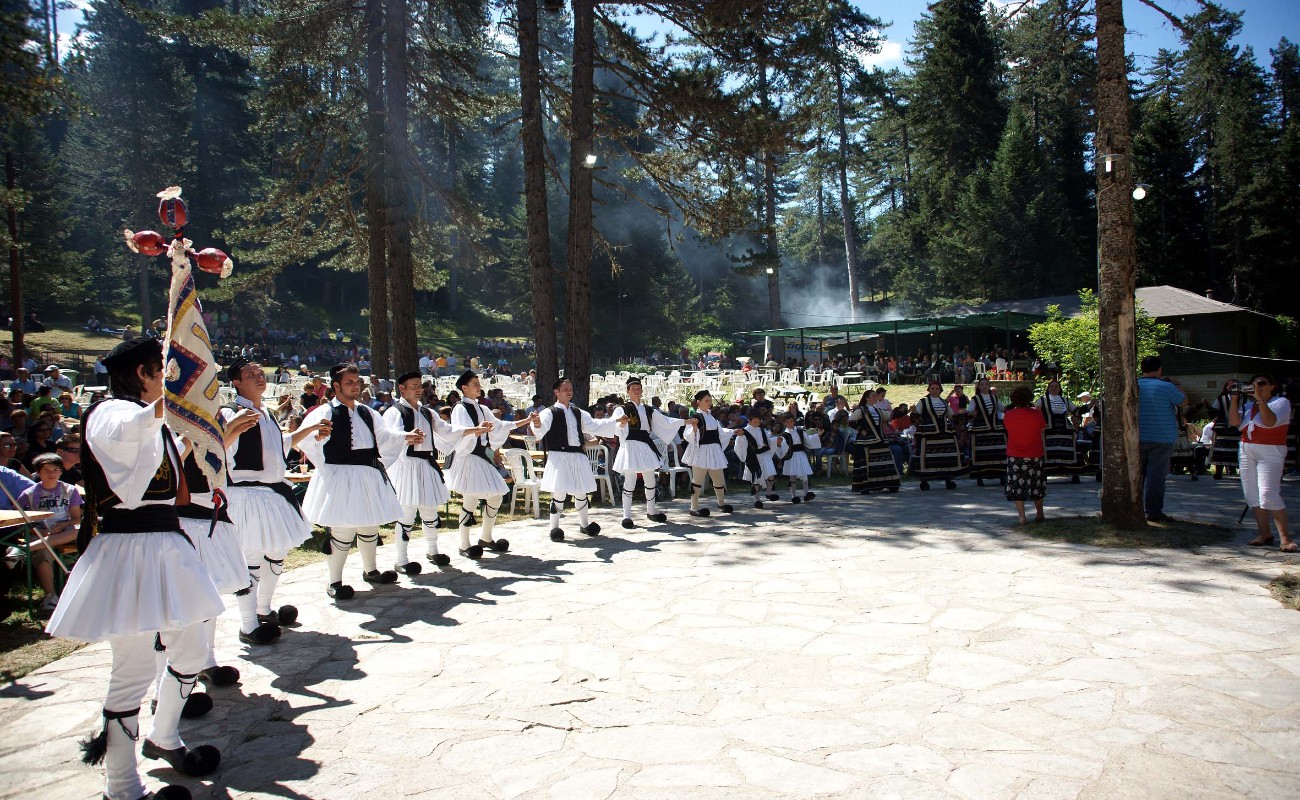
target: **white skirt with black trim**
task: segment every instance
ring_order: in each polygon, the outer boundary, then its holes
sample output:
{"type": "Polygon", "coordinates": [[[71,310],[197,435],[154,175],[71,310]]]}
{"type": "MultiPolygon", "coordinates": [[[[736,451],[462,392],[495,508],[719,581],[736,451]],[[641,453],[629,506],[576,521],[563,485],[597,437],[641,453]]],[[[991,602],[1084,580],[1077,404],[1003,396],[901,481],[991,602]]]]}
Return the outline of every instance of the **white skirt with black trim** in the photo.
{"type": "Polygon", "coordinates": [[[176,631],[220,615],[225,608],[219,593],[193,544],[177,531],[135,533],[102,533],[94,537],[74,568],[46,629],[52,636],[90,642],[151,632],[176,631]]]}
{"type": "Polygon", "coordinates": [[[181,518],[181,526],[193,543],[217,590],[222,594],[231,594],[249,587],[251,583],[247,563],[232,524],[217,520],[215,526],[208,520],[181,518]]]}
{"type": "Polygon", "coordinates": [[[463,500],[477,500],[503,496],[510,490],[495,465],[484,458],[470,453],[457,453],[446,473],[448,488],[461,496],[463,500]]]}
{"type": "Polygon", "coordinates": [[[394,522],[402,518],[402,511],[395,491],[382,473],[370,466],[330,464],[321,464],[309,484],[303,503],[303,512],[309,522],[328,527],[353,528],[379,526],[394,522]]]}
{"type": "Polygon", "coordinates": [[[614,460],[614,471],[624,474],[655,472],[664,465],[663,458],[655,448],[643,442],[629,439],[623,442],[614,460]]]}
{"type": "Polygon", "coordinates": [[[312,526],[295,506],[267,486],[231,486],[224,489],[229,504],[228,511],[243,552],[247,555],[285,553],[312,537],[312,526]]]}
{"type": "Polygon", "coordinates": [[[545,467],[540,485],[540,490],[555,495],[585,495],[595,492],[597,488],[590,461],[585,453],[575,453],[554,451],[548,453],[545,467]]]}
{"type": "Polygon", "coordinates": [[[388,473],[396,492],[399,504],[405,507],[436,507],[448,503],[450,494],[441,477],[427,460],[402,455],[389,468],[388,473]]]}

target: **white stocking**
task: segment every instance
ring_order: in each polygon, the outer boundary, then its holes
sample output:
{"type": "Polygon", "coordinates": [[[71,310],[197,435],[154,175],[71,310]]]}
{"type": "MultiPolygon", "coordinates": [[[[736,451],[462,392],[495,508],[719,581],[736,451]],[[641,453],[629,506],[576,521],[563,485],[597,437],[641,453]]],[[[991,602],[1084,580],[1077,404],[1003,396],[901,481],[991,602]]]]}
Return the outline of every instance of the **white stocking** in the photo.
{"type": "Polygon", "coordinates": [[[552,497],[550,509],[550,526],[552,530],[556,529],[561,527],[564,506],[567,501],[568,495],[555,493],[552,497]]]}
{"type": "Polygon", "coordinates": [[[438,554],[438,534],[443,522],[436,507],[422,507],[420,510],[421,524],[426,546],[426,554],[430,556],[438,554]]]}
{"type": "Polygon", "coordinates": [[[494,541],[492,533],[498,510],[501,504],[501,497],[497,496],[484,499],[482,532],[481,541],[488,542],[494,541]]]}
{"type": "Polygon", "coordinates": [[[262,555],[265,569],[262,579],[256,589],[256,598],[257,614],[268,615],[271,611],[271,602],[281,577],[284,567],[284,560],[287,555],[287,552],[277,552],[262,555]]]}
{"type": "Polygon", "coordinates": [[[343,570],[350,550],[355,542],[358,530],[354,528],[331,528],[329,533],[331,549],[328,559],[329,582],[333,584],[342,582],[343,570]]]}
{"type": "Polygon", "coordinates": [[[579,516],[580,526],[585,529],[589,524],[589,496],[585,495],[577,495],[575,498],[575,507],[579,516]]]}
{"type": "Polygon", "coordinates": [[[240,631],[249,635],[258,627],[257,612],[258,596],[260,587],[261,571],[260,567],[263,557],[262,553],[257,553],[248,555],[247,560],[254,562],[248,565],[248,571],[252,585],[246,593],[236,597],[240,615],[240,631]]]}
{"type": "Polygon", "coordinates": [[[363,571],[369,573],[377,571],[377,561],[376,556],[379,534],[379,526],[368,526],[357,530],[356,538],[360,555],[362,559],[363,571]]]}

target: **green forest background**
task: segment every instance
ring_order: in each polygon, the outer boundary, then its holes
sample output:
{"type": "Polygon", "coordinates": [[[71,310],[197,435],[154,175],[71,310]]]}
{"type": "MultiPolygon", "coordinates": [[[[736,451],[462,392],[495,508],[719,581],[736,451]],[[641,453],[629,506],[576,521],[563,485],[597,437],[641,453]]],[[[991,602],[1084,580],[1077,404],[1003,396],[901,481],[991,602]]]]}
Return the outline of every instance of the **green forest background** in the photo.
{"type": "MultiPolygon", "coordinates": [[[[620,5],[596,6],[595,253],[591,266],[592,354],[600,361],[678,349],[690,336],[725,336],[777,322],[809,326],[986,301],[1069,294],[1095,285],[1097,266],[1093,93],[1095,66],[1088,4],[1053,0],[999,10],[972,0],[938,0],[916,26],[907,70],[865,69],[862,57],[879,48],[880,21],[843,0],[725,0],[713,3],[644,3],[675,34],[652,42],[636,37],[620,5]]],[[[151,319],[165,312],[164,259],[147,262],[124,248],[121,229],[157,228],[154,192],[179,183],[191,208],[190,239],[227,250],[238,264],[231,280],[199,276],[206,304],[248,327],[366,330],[367,293],[368,102],[383,88],[368,80],[364,7],[336,0],[92,0],[75,44],[59,50],[53,0],[0,0],[3,11],[3,144],[15,174],[4,200],[15,209],[25,304],[47,318],[151,319]]],[[[1284,37],[1265,55],[1237,45],[1242,16],[1211,4],[1179,21],[1183,44],[1132,75],[1134,176],[1151,188],[1136,206],[1140,285],[1169,284],[1276,315],[1296,316],[1300,206],[1300,49],[1284,37]]],[[[531,329],[516,19],[529,0],[384,3],[405,22],[409,152],[403,153],[415,273],[415,306],[422,333],[450,323],[479,336],[528,335],[531,329]]],[[[548,1],[540,15],[552,254],[558,314],[563,317],[572,23],[566,10],[548,1]]]]}

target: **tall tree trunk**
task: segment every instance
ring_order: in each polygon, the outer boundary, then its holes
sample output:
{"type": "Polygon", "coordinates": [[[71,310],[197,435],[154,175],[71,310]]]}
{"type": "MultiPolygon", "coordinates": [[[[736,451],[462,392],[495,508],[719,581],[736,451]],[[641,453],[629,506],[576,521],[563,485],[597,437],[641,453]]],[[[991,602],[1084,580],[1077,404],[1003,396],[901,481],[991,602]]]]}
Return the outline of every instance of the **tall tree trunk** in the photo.
{"type": "Polygon", "coordinates": [[[1107,172],[1103,158],[1098,165],[1099,311],[1101,373],[1104,388],[1102,520],[1122,529],[1137,529],[1145,526],[1142,500],[1137,416],[1138,400],[1136,362],[1137,345],[1135,303],[1136,277],[1136,250],[1131,189],[1129,84],[1125,57],[1122,0],[1096,0],[1098,73],[1096,92],[1096,107],[1098,123],[1097,151],[1100,156],[1110,155],[1111,171],[1107,172]]]}
{"type": "MultiPolygon", "coordinates": [[[[771,127],[777,125],[776,112],[772,106],[765,63],[759,63],[759,97],[764,119],[769,127],[765,132],[762,157],[763,161],[764,212],[762,225],[766,250],[767,284],[769,303],[769,325],[774,329],[782,326],[782,314],[780,288],[780,255],[777,235],[776,158],[772,143],[774,132],[771,127]]],[[[777,337],[774,342],[770,356],[779,363],[784,361],[784,339],[777,337]]]]}
{"type": "Polygon", "coordinates": [[[545,144],[541,99],[541,72],[537,0],[516,0],[519,30],[521,103],[528,260],[530,265],[532,326],[535,349],[538,388],[544,392],[558,377],[558,364],[554,299],[554,272],[551,258],[545,160],[545,144]]]}
{"type": "MultiPolygon", "coordinates": [[[[392,351],[395,374],[417,370],[419,357],[417,342],[410,191],[407,176],[407,164],[411,153],[408,130],[407,0],[386,0],[385,23],[385,76],[387,181],[386,186],[390,297],[393,331],[392,351]]],[[[379,374],[387,375],[387,362],[382,362],[379,374]]]]}
{"type": "Polygon", "coordinates": [[[24,337],[24,313],[22,301],[21,266],[18,235],[17,212],[16,168],[13,152],[6,150],[5,156],[6,185],[8,192],[7,220],[10,240],[10,311],[13,321],[11,329],[13,357],[12,366],[16,377],[16,370],[21,367],[25,358],[24,337]]]}
{"type": "MultiPolygon", "coordinates": [[[[448,296],[448,313],[455,315],[459,309],[459,290],[460,266],[466,254],[467,244],[457,230],[453,229],[450,236],[452,258],[449,264],[447,288],[448,296]]],[[[449,194],[453,194],[455,190],[456,176],[459,170],[457,140],[451,132],[447,130],[446,135],[447,163],[445,173],[444,188],[449,194]]]]}
{"type": "Polygon", "coordinates": [[[593,152],[594,50],[594,0],[573,0],[574,36],[572,58],[570,185],[566,281],[565,352],[565,375],[573,382],[575,402],[582,406],[587,405],[589,392],[591,321],[590,292],[590,268],[593,228],[592,205],[592,168],[586,164],[586,157],[593,152]]]}
{"type": "Polygon", "coordinates": [[[384,17],[383,0],[366,0],[365,9],[366,40],[367,102],[366,130],[369,148],[365,189],[365,201],[368,223],[368,279],[369,327],[372,368],[379,372],[388,364],[390,355],[388,328],[388,284],[386,234],[387,229],[383,181],[385,166],[383,134],[384,126],[384,54],[383,49],[384,17]]]}
{"type": "Polygon", "coordinates": [[[858,251],[855,233],[855,216],[852,198],[849,192],[847,176],[848,150],[848,142],[846,120],[844,77],[841,67],[837,64],[835,69],[836,87],[836,115],[838,142],[838,156],[837,163],[840,192],[840,201],[848,278],[849,301],[851,321],[856,321],[859,311],[858,262],[858,251]]]}

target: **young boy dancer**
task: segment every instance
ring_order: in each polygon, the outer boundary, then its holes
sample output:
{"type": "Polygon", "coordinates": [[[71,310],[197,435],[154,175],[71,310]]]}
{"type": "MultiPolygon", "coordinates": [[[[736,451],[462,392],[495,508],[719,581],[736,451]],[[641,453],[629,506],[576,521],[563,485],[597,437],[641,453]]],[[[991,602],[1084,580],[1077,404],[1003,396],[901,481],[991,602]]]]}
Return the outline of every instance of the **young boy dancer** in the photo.
{"type": "Polygon", "coordinates": [[[734,451],[737,457],[744,465],[742,478],[751,483],[751,493],[755,509],[763,509],[762,495],[766,494],[768,500],[776,501],[780,498],[772,489],[776,474],[772,442],[758,413],[754,411],[748,419],[748,423],[734,439],[734,451]]]}
{"type": "Polygon", "coordinates": [[[653,442],[652,435],[671,447],[686,423],[668,417],[651,406],[643,404],[643,386],[639,376],[633,375],[627,379],[627,390],[630,402],[615,409],[612,419],[616,421],[626,418],[628,423],[620,425],[617,432],[621,443],[612,468],[623,475],[622,505],[623,511],[622,528],[634,529],[631,510],[635,491],[638,485],[644,489],[647,519],[660,523],[668,521],[666,515],[657,510],[655,496],[658,469],[664,458],[653,442]]]}
{"type": "Polygon", "coordinates": [[[260,363],[238,359],[226,368],[227,377],[237,394],[233,404],[222,409],[222,419],[226,427],[226,450],[229,484],[226,489],[230,517],[239,538],[252,588],[247,594],[237,597],[240,614],[240,640],[249,644],[267,644],[279,637],[279,626],[295,624],[299,611],[290,604],[273,610],[272,603],[288,551],[311,537],[313,531],[285,477],[288,452],[308,438],[319,439],[327,435],[329,420],[323,418],[310,425],[305,423],[292,433],[284,433],[263,402],[268,380],[260,363]]]}
{"type": "Polygon", "coordinates": [[[796,504],[813,500],[816,496],[811,490],[810,478],[812,469],[806,453],[810,449],[820,449],[820,439],[814,434],[809,434],[802,428],[796,426],[794,416],[787,414],[782,417],[783,430],[776,439],[776,454],[782,461],[782,474],[787,478],[791,494],[791,503],[796,504]],[[797,482],[802,486],[804,493],[801,499],[795,488],[797,482]]]}
{"type": "Polygon", "coordinates": [[[417,511],[420,516],[425,542],[427,560],[440,567],[450,563],[449,556],[439,553],[437,535],[442,524],[438,508],[449,501],[450,495],[436,461],[437,448],[450,453],[454,445],[451,425],[434,414],[422,402],[422,374],[416,370],[398,376],[397,387],[399,399],[382,415],[387,425],[407,432],[420,431],[424,437],[420,443],[406,447],[389,466],[389,476],[394,485],[403,514],[396,524],[396,571],[408,575],[421,574],[421,565],[408,557],[409,534],[413,530],[417,511]]]}
{"type": "Polygon", "coordinates": [[[699,507],[706,477],[712,484],[719,511],[723,513],[733,513],[733,507],[724,502],[726,487],[725,471],[727,464],[724,448],[736,431],[721,428],[717,420],[711,415],[712,399],[707,390],[701,390],[694,396],[692,418],[696,424],[684,430],[683,437],[688,445],[681,461],[692,469],[692,495],[690,516],[709,517],[709,509],[699,507]]]}
{"type": "Polygon", "coordinates": [[[486,549],[499,553],[507,553],[510,543],[505,539],[494,539],[492,531],[502,497],[510,490],[488,455],[488,448],[499,448],[506,441],[513,429],[528,423],[532,418],[509,423],[497,420],[478,402],[483,393],[478,376],[467,370],[458,378],[457,389],[465,399],[453,408],[451,422],[452,435],[457,437],[447,473],[447,484],[450,490],[461,496],[462,508],[459,519],[460,555],[472,559],[479,559],[486,549]],[[470,544],[470,531],[475,523],[473,510],[481,507],[483,522],[478,544],[470,544]]]}
{"type": "Polygon", "coordinates": [[[613,437],[620,426],[628,425],[628,417],[595,420],[584,410],[572,407],[573,386],[569,379],[561,378],[552,386],[556,403],[538,413],[531,427],[547,454],[540,490],[551,493],[550,520],[552,541],[562,541],[565,535],[561,527],[563,509],[569,495],[573,495],[582,533],[592,537],[599,533],[600,525],[589,521],[589,495],[597,489],[591,466],[583,448],[586,435],[613,437]]]}

